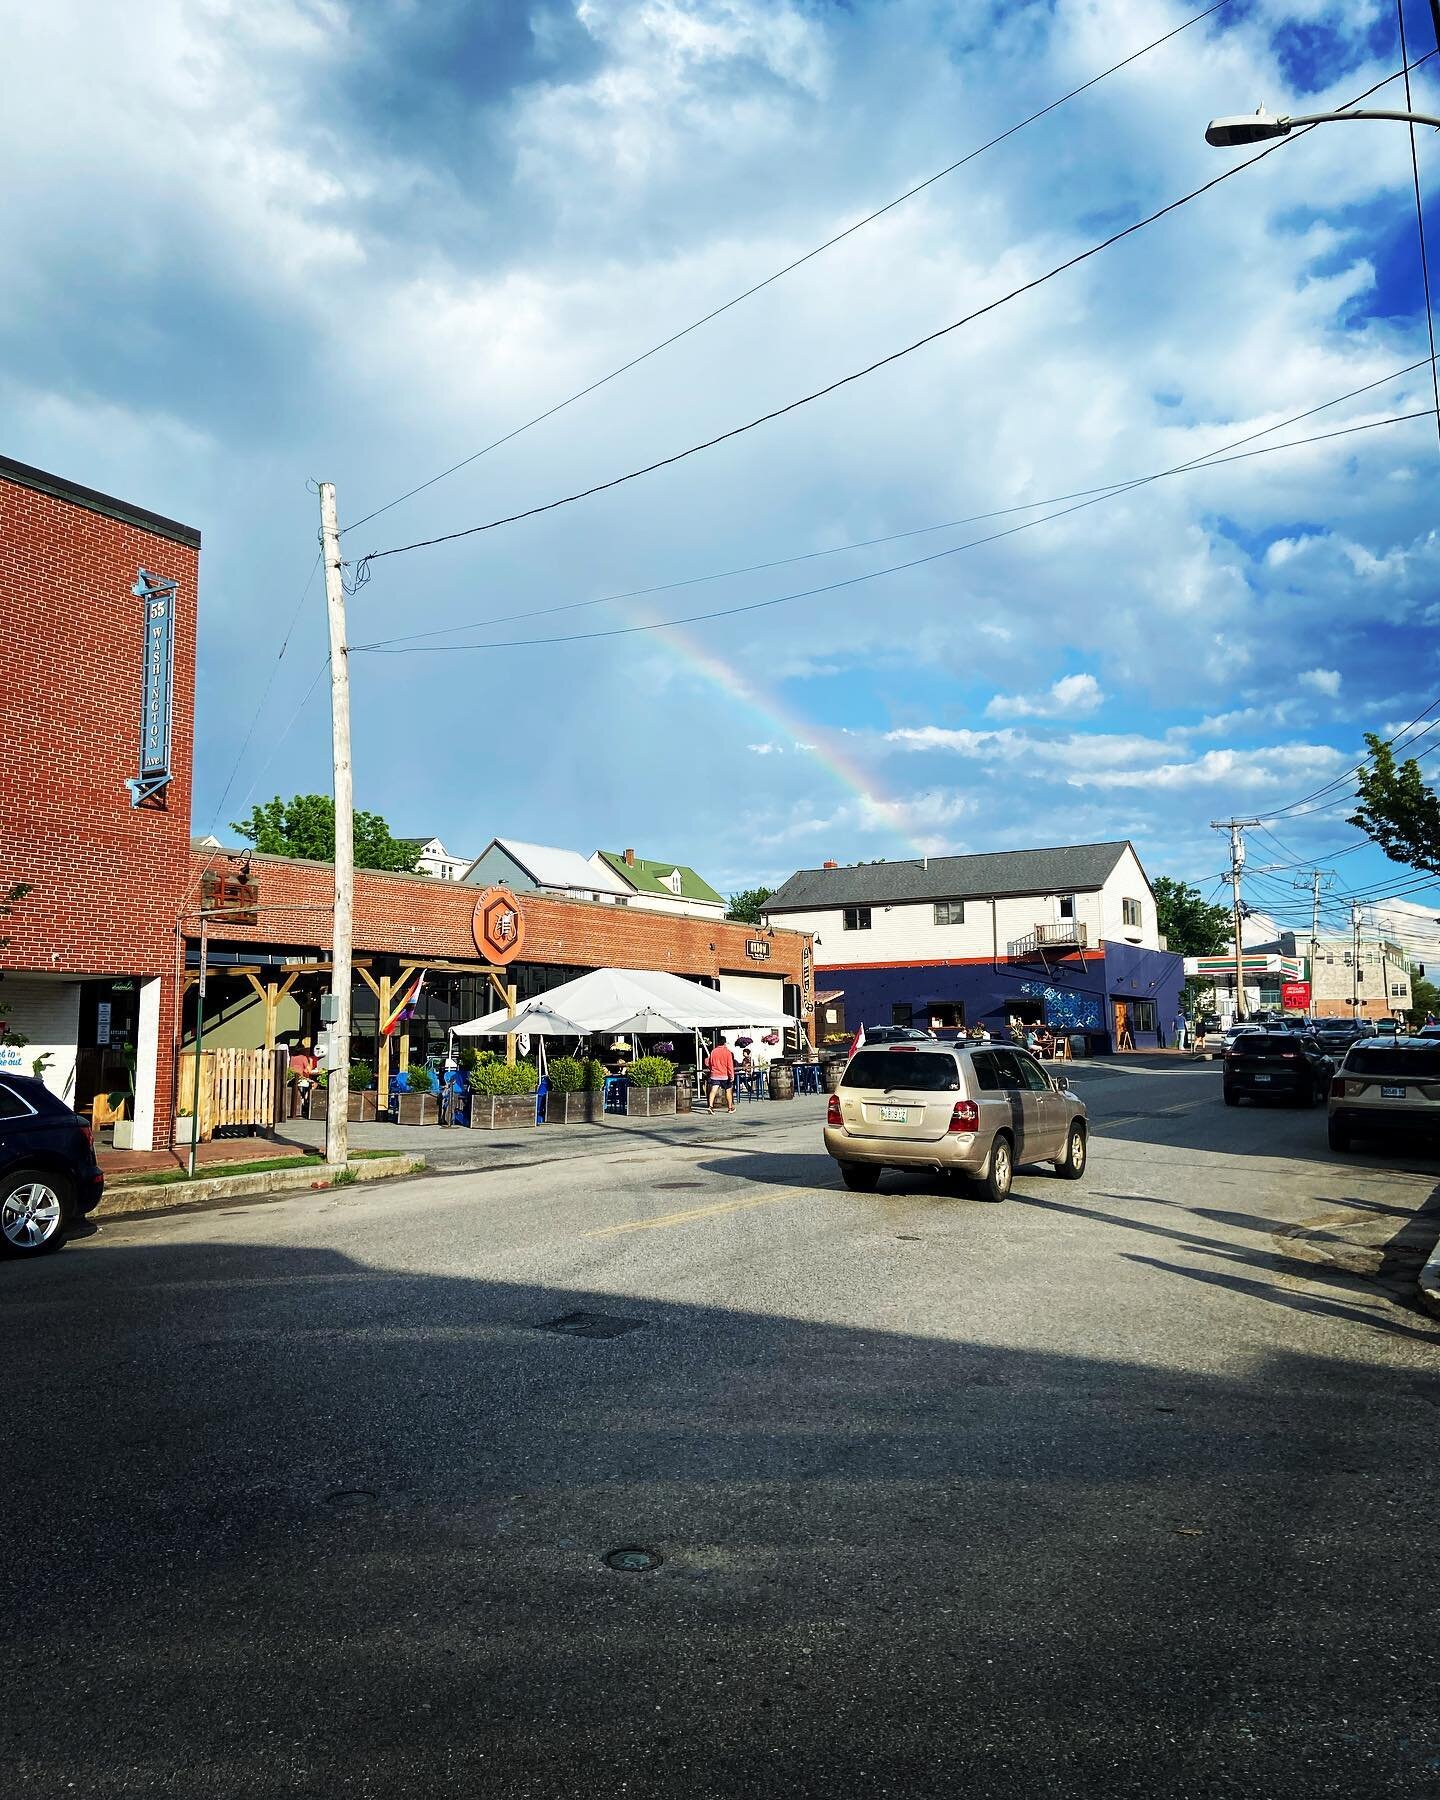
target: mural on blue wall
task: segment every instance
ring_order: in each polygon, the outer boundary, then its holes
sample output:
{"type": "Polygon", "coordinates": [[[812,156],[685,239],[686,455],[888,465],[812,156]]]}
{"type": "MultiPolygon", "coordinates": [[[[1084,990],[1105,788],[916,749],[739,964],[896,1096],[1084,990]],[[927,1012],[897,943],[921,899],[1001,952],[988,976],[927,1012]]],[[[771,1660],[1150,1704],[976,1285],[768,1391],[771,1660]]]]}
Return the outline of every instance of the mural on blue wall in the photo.
{"type": "Polygon", "coordinates": [[[1033,980],[1023,980],[1020,984],[1021,993],[1044,1002],[1046,1024],[1068,1030],[1101,1032],[1105,1029],[1101,997],[1033,980]]]}

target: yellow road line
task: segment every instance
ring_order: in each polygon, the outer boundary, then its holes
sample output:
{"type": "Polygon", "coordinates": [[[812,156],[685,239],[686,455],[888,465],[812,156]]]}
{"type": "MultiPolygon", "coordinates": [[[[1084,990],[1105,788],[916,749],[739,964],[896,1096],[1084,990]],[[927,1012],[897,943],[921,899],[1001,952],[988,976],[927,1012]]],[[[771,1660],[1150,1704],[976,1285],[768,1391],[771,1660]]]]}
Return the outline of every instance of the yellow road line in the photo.
{"type": "Polygon", "coordinates": [[[635,1220],[591,1230],[581,1234],[586,1239],[596,1239],[639,1231],[655,1230],[712,1219],[793,1198],[813,1191],[791,1188],[758,1196],[754,1196],[687,1209],[651,1218],[635,1220]]]}

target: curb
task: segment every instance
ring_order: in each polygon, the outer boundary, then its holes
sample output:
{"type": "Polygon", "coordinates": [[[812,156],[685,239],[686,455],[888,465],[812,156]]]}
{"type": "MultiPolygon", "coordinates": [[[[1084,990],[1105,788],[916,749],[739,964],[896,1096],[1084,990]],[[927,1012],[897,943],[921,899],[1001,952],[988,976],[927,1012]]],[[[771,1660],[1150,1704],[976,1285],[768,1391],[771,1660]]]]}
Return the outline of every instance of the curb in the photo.
{"type": "Polygon", "coordinates": [[[1420,1272],[1418,1285],[1419,1297],[1422,1305],[1432,1314],[1440,1317],[1440,1242],[1420,1272]]]}
{"type": "MultiPolygon", "coordinates": [[[[255,1197],[277,1193],[327,1190],[336,1184],[328,1167],[313,1164],[296,1169],[279,1168],[235,1176],[210,1176],[193,1180],[107,1188],[100,1205],[91,1216],[97,1222],[203,1204],[208,1201],[255,1197]]],[[[389,1179],[422,1171],[427,1167],[423,1156],[402,1153],[391,1156],[360,1159],[347,1164],[345,1185],[389,1179]]]]}

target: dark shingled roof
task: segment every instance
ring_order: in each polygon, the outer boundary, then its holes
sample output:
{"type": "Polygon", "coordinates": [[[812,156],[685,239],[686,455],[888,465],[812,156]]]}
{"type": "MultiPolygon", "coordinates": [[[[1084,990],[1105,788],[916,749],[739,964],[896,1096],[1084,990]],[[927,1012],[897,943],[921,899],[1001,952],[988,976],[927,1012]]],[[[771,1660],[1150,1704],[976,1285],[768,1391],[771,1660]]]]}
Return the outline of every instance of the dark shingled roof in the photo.
{"type": "Polygon", "coordinates": [[[987,853],[909,861],[797,870],[764,904],[764,912],[813,911],[831,907],[1095,890],[1101,888],[1129,846],[1128,840],[1033,850],[987,853]]]}

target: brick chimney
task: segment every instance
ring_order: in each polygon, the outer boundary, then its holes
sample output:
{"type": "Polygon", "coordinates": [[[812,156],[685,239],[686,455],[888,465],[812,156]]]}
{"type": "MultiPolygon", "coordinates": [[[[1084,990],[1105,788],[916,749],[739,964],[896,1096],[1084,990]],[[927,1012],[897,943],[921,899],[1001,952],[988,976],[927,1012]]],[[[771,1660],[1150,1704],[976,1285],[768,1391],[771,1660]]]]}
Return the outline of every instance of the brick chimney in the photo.
{"type": "Polygon", "coordinates": [[[822,865],[825,870],[833,870],[838,869],[839,865],[837,861],[827,859],[822,865]]]}
{"type": "Polygon", "coordinates": [[[627,867],[635,867],[635,852],[633,848],[626,848],[623,853],[623,858],[627,867]]]}

